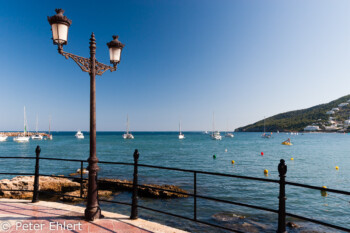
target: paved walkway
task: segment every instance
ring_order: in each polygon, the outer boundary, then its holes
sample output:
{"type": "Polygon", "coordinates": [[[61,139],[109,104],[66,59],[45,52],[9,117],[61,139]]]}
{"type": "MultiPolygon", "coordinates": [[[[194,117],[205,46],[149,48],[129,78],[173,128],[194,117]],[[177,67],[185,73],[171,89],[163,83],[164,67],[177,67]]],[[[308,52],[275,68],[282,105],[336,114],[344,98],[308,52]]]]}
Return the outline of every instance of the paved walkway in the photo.
{"type": "Polygon", "coordinates": [[[82,217],[85,208],[81,207],[54,202],[49,202],[41,201],[37,203],[32,203],[28,200],[8,199],[0,199],[0,232],[9,232],[44,233],[82,232],[87,233],[92,232],[96,232],[100,233],[105,232],[136,233],[160,232],[183,233],[184,231],[173,228],[156,223],[140,219],[136,220],[130,220],[128,216],[126,216],[114,213],[103,211],[105,218],[91,222],[84,221],[82,217]]]}

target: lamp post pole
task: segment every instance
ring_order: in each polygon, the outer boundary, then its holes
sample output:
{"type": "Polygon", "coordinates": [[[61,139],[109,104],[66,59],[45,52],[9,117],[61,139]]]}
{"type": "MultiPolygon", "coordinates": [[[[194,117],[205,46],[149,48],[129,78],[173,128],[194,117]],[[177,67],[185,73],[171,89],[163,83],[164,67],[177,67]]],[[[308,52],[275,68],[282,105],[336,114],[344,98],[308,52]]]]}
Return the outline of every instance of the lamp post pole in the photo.
{"type": "Polygon", "coordinates": [[[85,218],[88,220],[100,219],[101,215],[101,210],[99,206],[98,199],[97,174],[99,168],[97,164],[98,163],[98,159],[96,155],[96,78],[95,80],[96,73],[95,64],[96,44],[93,32],[90,39],[90,85],[90,155],[88,161],[89,164],[88,169],[89,172],[88,187],[87,206],[85,210],[85,218]]]}
{"type": "Polygon", "coordinates": [[[97,174],[99,169],[98,164],[98,159],[96,153],[96,81],[95,79],[96,75],[101,75],[108,70],[112,72],[117,70],[117,65],[120,61],[121,52],[124,46],[121,42],[118,41],[118,36],[113,36],[113,40],[107,44],[110,55],[110,61],[113,67],[101,63],[96,60],[96,45],[94,32],[92,34],[90,40],[90,58],[86,58],[63,51],[63,45],[67,45],[68,30],[72,22],[65,16],[63,16],[64,10],[60,9],[56,9],[56,15],[47,18],[50,23],[53,37],[53,43],[58,46],[58,50],[59,54],[63,55],[66,59],[70,58],[74,60],[79,67],[85,72],[89,73],[90,77],[90,154],[88,160],[89,165],[88,168],[89,174],[88,183],[87,206],[85,210],[85,220],[92,221],[102,217],[101,210],[99,206],[98,197],[97,174]]]}

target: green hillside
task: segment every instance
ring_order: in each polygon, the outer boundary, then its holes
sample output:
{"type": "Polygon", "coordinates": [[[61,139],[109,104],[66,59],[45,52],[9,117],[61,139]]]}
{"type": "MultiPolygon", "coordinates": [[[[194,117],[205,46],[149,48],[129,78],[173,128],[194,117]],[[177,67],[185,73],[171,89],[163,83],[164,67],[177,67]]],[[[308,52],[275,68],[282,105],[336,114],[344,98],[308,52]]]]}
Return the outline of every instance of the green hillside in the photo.
{"type": "MultiPolygon", "coordinates": [[[[322,128],[324,126],[329,124],[328,122],[329,116],[326,112],[336,107],[341,103],[346,102],[350,99],[350,94],[325,104],[321,104],[310,108],[299,110],[282,113],[276,115],[265,119],[266,132],[276,132],[278,129],[280,132],[287,131],[302,131],[306,126],[311,124],[316,123],[322,128]]],[[[264,121],[263,119],[253,124],[242,127],[236,129],[236,131],[245,132],[263,132],[264,128],[264,121]]],[[[349,118],[350,114],[350,104],[345,107],[342,107],[340,111],[333,115],[332,116],[336,118],[337,121],[343,121],[349,118]]]]}

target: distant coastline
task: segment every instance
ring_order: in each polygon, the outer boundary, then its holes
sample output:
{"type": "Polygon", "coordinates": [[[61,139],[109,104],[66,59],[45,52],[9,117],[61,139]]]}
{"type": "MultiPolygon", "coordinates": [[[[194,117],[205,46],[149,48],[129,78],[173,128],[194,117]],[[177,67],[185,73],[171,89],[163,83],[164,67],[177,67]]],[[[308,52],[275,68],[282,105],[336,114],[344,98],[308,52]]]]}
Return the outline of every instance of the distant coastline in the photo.
{"type": "Polygon", "coordinates": [[[328,103],[318,105],[305,109],[286,112],[278,114],[248,125],[235,129],[236,132],[263,132],[265,129],[265,132],[307,132],[311,131],[320,132],[337,132],[342,133],[350,131],[350,95],[346,95],[328,103]]]}

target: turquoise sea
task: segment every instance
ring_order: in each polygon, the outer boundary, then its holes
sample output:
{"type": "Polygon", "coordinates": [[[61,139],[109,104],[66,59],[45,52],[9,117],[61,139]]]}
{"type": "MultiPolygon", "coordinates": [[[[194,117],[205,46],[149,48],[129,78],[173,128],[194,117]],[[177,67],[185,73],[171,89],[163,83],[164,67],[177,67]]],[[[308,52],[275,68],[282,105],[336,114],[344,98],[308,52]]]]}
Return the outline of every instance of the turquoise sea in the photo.
{"type": "MultiPolygon", "coordinates": [[[[269,171],[267,178],[278,179],[277,167],[280,159],[285,159],[288,167],[286,180],[290,181],[342,190],[350,191],[350,134],[313,133],[294,135],[288,135],[284,133],[274,133],[271,139],[260,138],[261,133],[235,133],[235,138],[225,138],[221,141],[211,140],[209,136],[200,132],[184,132],[186,138],[178,141],[177,132],[134,132],[135,140],[124,140],[121,136],[124,132],[97,132],[97,154],[100,161],[133,162],[133,151],[138,148],[140,155],[139,163],[146,164],[257,177],[265,178],[264,169],[269,171]],[[281,142],[290,137],[294,146],[282,146],[281,142]],[[212,159],[215,153],[217,159],[212,159]],[[230,163],[234,160],[235,164],[230,163]],[[334,169],[338,166],[339,170],[334,169]]],[[[276,209],[278,208],[278,184],[198,174],[197,179],[198,194],[276,209]]],[[[286,185],[287,212],[350,228],[350,196],[330,193],[324,198],[319,191],[286,185]]],[[[11,137],[5,142],[0,143],[1,156],[18,156],[22,157],[35,156],[35,146],[40,145],[42,150],[41,157],[87,159],[89,155],[89,133],[84,131],[85,139],[79,140],[74,137],[75,132],[55,132],[52,141],[31,141],[27,143],[14,143],[11,137]]],[[[216,202],[197,199],[197,219],[229,227],[239,226],[242,221],[260,224],[259,232],[275,232],[277,228],[277,214],[216,202]]],[[[139,168],[140,183],[173,184],[192,192],[193,188],[193,174],[187,173],[145,168],[139,168]]],[[[158,200],[147,198],[140,198],[138,204],[193,218],[193,198],[158,200]]],[[[194,232],[222,232],[220,230],[177,218],[139,209],[139,217],[194,232]]],[[[67,175],[74,172],[80,167],[80,163],[49,161],[40,160],[40,173],[45,174],[67,175]]],[[[99,177],[132,179],[133,168],[129,166],[101,164],[99,177]]],[[[0,172],[34,172],[34,161],[24,160],[20,161],[0,159],[0,172]]],[[[295,222],[302,227],[294,231],[310,230],[326,232],[337,232],[337,231],[287,217],[287,221],[295,222]]],[[[102,209],[129,215],[131,207],[101,202],[102,209]]],[[[115,201],[131,202],[131,194],[127,192],[114,196],[115,201]]],[[[4,175],[0,178],[10,178],[4,175]]]]}

